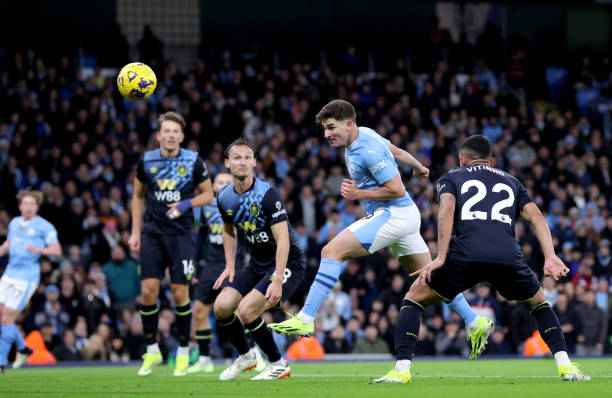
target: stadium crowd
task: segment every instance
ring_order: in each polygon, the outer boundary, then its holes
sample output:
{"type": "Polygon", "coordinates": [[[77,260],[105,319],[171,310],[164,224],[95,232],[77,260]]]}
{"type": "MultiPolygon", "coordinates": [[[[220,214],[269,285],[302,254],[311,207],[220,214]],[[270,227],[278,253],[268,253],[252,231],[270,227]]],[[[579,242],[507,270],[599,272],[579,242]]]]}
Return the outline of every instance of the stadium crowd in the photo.
{"type": "MultiPolygon", "coordinates": [[[[546,296],[560,318],[570,351],[582,356],[610,353],[612,337],[611,253],[612,227],[612,133],[603,129],[597,120],[582,114],[574,100],[557,104],[532,94],[527,77],[528,51],[522,46],[511,48],[506,62],[491,62],[484,45],[472,47],[465,42],[453,43],[434,30],[428,33],[425,48],[411,57],[425,59],[426,70],[413,72],[403,57],[382,70],[367,70],[363,56],[353,47],[334,65],[320,66],[286,59],[277,66],[262,57],[245,63],[236,52],[215,56],[205,53],[192,71],[181,73],[173,62],[149,59],[159,78],[156,92],[146,103],[129,102],[118,95],[113,77],[103,77],[99,67],[86,77],[73,57],[41,57],[32,49],[3,52],[0,63],[0,240],[4,240],[10,219],[18,215],[16,192],[27,187],[43,191],[45,200],[38,213],[56,226],[65,254],[60,258],[43,258],[41,283],[20,323],[25,334],[37,328],[58,360],[93,359],[119,361],[138,359],[146,352],[138,306],[141,295],[137,257],[126,248],[130,230],[130,202],[136,162],[145,148],[153,147],[158,113],[177,109],[187,120],[185,147],[199,151],[213,175],[223,168],[223,147],[241,134],[255,144],[258,158],[257,174],[278,186],[310,266],[305,282],[285,306],[290,312],[301,306],[320,259],[320,247],[365,213],[361,204],[340,198],[340,185],[346,173],[342,155],[326,144],[313,116],[330,98],[345,98],[356,106],[359,124],[369,126],[396,145],[405,148],[432,170],[430,180],[410,179],[411,169],[403,169],[403,179],[421,211],[423,236],[435,257],[436,249],[436,178],[457,165],[457,146],[471,134],[484,134],[493,142],[496,165],[520,179],[548,219],[557,252],[572,271],[564,280],[542,279],[546,296]]],[[[400,302],[411,281],[390,253],[383,252],[351,262],[316,319],[316,337],[327,353],[393,353],[393,335],[400,302]]],[[[524,306],[505,300],[483,283],[465,294],[477,314],[493,319],[497,325],[484,354],[539,354],[529,343],[536,328],[524,306]]],[[[462,321],[443,304],[426,309],[419,337],[417,355],[469,355],[462,321]]],[[[612,96],[612,66],[609,58],[585,55],[578,66],[572,65],[565,98],[574,98],[575,90],[597,86],[602,96],[612,96]]],[[[525,224],[518,222],[515,231],[528,264],[541,279],[543,260],[537,240],[525,224]]],[[[169,285],[164,285],[159,325],[161,346],[170,353],[176,346],[169,285]]],[[[232,355],[222,336],[214,341],[213,356],[232,355]]],[[[275,334],[279,346],[285,350],[292,341],[275,334]]],[[[280,311],[266,314],[267,319],[283,317],[280,311]]]]}

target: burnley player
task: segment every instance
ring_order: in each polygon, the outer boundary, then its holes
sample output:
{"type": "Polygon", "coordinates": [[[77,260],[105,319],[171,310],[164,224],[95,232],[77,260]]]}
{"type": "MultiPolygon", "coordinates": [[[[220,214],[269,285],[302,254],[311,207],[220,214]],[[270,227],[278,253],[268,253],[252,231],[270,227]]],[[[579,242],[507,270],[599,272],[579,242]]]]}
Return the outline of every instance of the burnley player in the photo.
{"type": "Polygon", "coordinates": [[[482,281],[490,282],[506,299],[519,301],[529,309],[536,322],[541,335],[553,354],[562,380],[591,380],[569,360],[560,322],[546,301],[538,281],[527,265],[514,235],[516,218],[521,216],[531,224],[542,248],[545,258],[544,273],[558,279],[566,275],[569,270],[556,255],[547,222],[520,182],[502,170],[492,167],[491,145],[488,139],[481,135],[474,135],[465,140],[460,149],[460,167],[450,171],[440,178],[437,187],[440,198],[440,208],[438,216],[438,256],[429,264],[412,275],[420,274],[419,278],[411,287],[402,304],[395,333],[396,367],[379,379],[374,379],[373,383],[405,383],[411,380],[410,366],[419,331],[421,312],[425,306],[452,297],[482,281]]]}
{"type": "Polygon", "coordinates": [[[172,111],[160,115],[157,135],[160,145],[159,149],[145,152],[138,163],[132,202],[132,228],[129,244],[131,250],[140,254],[142,301],[140,310],[147,349],[139,375],[144,376],[151,374],[153,367],[161,363],[162,357],[157,341],[157,333],[159,309],[157,305],[160,283],[166,268],[170,268],[171,289],[174,301],[179,342],[174,376],[186,375],[189,362],[189,336],[192,313],[189,296],[189,284],[195,270],[194,260],[195,254],[191,230],[193,225],[192,206],[203,206],[212,202],[213,194],[206,166],[196,152],[183,149],[179,146],[183,142],[185,122],[182,116],[172,111]],[[146,198],[146,207],[143,224],[143,210],[146,198]],[[195,195],[196,186],[201,193],[195,195]]]}
{"type": "Polygon", "coordinates": [[[239,139],[228,146],[225,153],[225,164],[232,174],[233,184],[224,187],[218,194],[217,203],[224,223],[223,233],[226,267],[214,285],[214,289],[223,288],[213,305],[218,327],[237,349],[239,356],[234,363],[220,374],[219,380],[233,380],[243,371],[253,369],[257,364],[256,354],[249,347],[243,330],[248,328],[253,339],[268,357],[269,363],[263,371],[251,380],[267,380],[284,378],[290,375],[290,368],[286,360],[282,358],[272,334],[261,317],[263,311],[290,297],[303,280],[306,266],[304,257],[296,242],[296,234],[289,225],[284,203],[277,189],[252,174],[256,163],[253,150],[247,141],[239,139]],[[236,254],[236,230],[245,240],[251,256],[249,265],[236,274],[234,261],[236,254]]]}
{"type": "MultiPolygon", "coordinates": [[[[208,373],[213,372],[213,364],[210,354],[210,344],[212,337],[209,315],[213,304],[220,291],[211,288],[225,268],[225,257],[222,237],[223,221],[219,212],[216,197],[211,204],[193,209],[196,224],[201,224],[206,234],[206,254],[204,258],[205,263],[199,275],[193,298],[195,302],[193,312],[195,331],[195,336],[199,349],[199,361],[187,369],[188,374],[203,372],[208,373]]],[[[212,187],[216,196],[221,188],[232,183],[232,175],[227,172],[221,172],[215,175],[212,187]]],[[[246,254],[246,248],[242,239],[238,239],[235,266],[236,271],[241,271],[244,266],[246,254]]],[[[258,356],[256,370],[263,370],[266,364],[258,350],[254,349],[258,356]]],[[[248,342],[252,344],[252,339],[248,342]]]]}
{"type": "Polygon", "coordinates": [[[38,261],[41,255],[50,256],[61,256],[62,250],[57,238],[57,232],[54,226],[36,214],[42,201],[43,197],[41,192],[30,190],[19,191],[17,198],[21,216],[15,218],[9,223],[7,240],[0,247],[0,257],[9,252],[9,261],[6,269],[0,280],[0,314],[1,320],[0,351],[0,372],[3,372],[7,362],[7,358],[13,343],[17,345],[18,352],[12,367],[17,368],[21,367],[33,351],[25,343],[15,324],[16,319],[23,310],[38,286],[40,279],[40,267],[38,261]]]}
{"type": "MultiPolygon", "coordinates": [[[[353,223],[328,243],[322,250],[320,267],[308,294],[304,307],[298,315],[286,321],[268,325],[271,329],[283,334],[310,336],[314,333],[314,317],[336,283],[343,269],[343,262],[350,259],[367,256],[387,247],[408,272],[413,272],[427,265],[432,260],[429,250],[420,234],[421,214],[409,194],[405,191],[395,159],[414,168],[416,176],[427,177],[430,171],[421,165],[413,156],[397,147],[371,129],[357,126],[355,110],[348,101],[336,100],[325,105],[315,118],[325,131],[325,137],[332,146],[345,148],[345,160],[351,179],[345,179],[341,188],[341,195],[350,200],[361,199],[368,213],[366,217],[353,223]]],[[[472,344],[471,359],[478,357],[484,348],[493,324],[490,320],[477,316],[468,304],[462,294],[457,294],[448,305],[463,318],[468,330],[468,338],[472,344]]]]}

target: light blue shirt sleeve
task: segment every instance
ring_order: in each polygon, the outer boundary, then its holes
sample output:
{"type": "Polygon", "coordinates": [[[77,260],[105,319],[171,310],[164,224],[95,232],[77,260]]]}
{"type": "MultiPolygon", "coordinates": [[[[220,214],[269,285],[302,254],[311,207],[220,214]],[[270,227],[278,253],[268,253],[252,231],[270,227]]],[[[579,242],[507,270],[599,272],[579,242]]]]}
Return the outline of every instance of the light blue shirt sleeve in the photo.
{"type": "Polygon", "coordinates": [[[57,231],[55,227],[49,222],[46,221],[41,223],[39,227],[43,238],[45,247],[53,244],[58,242],[57,231]]]}
{"type": "Polygon", "coordinates": [[[364,158],[364,165],[370,172],[372,176],[377,182],[378,184],[382,185],[400,173],[388,150],[381,152],[378,148],[373,155],[372,151],[368,151],[370,156],[364,158]]]}

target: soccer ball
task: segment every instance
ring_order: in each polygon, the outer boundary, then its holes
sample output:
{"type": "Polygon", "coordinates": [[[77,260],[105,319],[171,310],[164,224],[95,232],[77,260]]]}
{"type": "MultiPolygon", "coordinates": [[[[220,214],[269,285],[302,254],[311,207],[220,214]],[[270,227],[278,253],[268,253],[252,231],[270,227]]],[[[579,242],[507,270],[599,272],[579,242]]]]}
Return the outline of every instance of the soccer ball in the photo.
{"type": "Polygon", "coordinates": [[[157,81],[155,74],[150,67],[143,63],[130,63],[122,68],[117,78],[117,85],[120,92],[125,98],[134,101],[142,101],[147,99],[154,91],[156,87],[157,81]]]}

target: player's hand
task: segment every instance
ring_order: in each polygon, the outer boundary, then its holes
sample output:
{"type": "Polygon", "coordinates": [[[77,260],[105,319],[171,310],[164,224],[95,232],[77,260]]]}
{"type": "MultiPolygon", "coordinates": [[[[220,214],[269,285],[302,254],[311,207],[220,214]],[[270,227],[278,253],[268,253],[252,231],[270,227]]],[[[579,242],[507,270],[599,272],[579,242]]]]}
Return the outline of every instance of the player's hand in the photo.
{"type": "Polygon", "coordinates": [[[359,190],[356,185],[354,181],[350,179],[344,179],[341,186],[341,193],[342,197],[343,197],[350,200],[354,200],[358,199],[358,196],[359,190]]]}
{"type": "Polygon", "coordinates": [[[430,171],[428,168],[421,165],[417,168],[414,168],[413,171],[413,175],[418,178],[428,178],[430,173],[430,171]]]}
{"type": "Polygon", "coordinates": [[[5,245],[0,245],[0,257],[3,257],[6,253],[7,252],[6,247],[5,245]]]}
{"type": "Polygon", "coordinates": [[[265,296],[267,300],[266,307],[271,308],[275,306],[280,300],[282,296],[282,279],[276,279],[276,277],[268,287],[265,296]]]}
{"type": "Polygon", "coordinates": [[[172,220],[175,219],[179,218],[181,215],[181,213],[177,206],[180,202],[173,202],[175,203],[168,204],[169,209],[166,213],[166,217],[167,217],[172,220]]]}
{"type": "Polygon", "coordinates": [[[29,252],[35,254],[42,254],[43,248],[40,248],[35,246],[29,245],[31,246],[27,246],[26,249],[29,252]]]}
{"type": "Polygon", "coordinates": [[[141,242],[141,238],[140,234],[136,234],[132,233],[129,238],[128,241],[128,245],[131,251],[137,254],[141,253],[140,252],[141,242]]]}
{"type": "Polygon", "coordinates": [[[437,256],[435,259],[424,267],[410,274],[410,276],[417,277],[420,279],[419,282],[424,284],[426,282],[431,282],[431,273],[436,270],[440,268],[445,264],[445,260],[437,256]]]}
{"type": "Polygon", "coordinates": [[[225,269],[217,279],[214,284],[213,287],[214,290],[218,290],[222,285],[225,280],[229,278],[230,283],[234,281],[235,271],[234,267],[230,268],[226,267],[225,269]]]}
{"type": "Polygon", "coordinates": [[[548,276],[552,276],[555,280],[559,280],[562,277],[566,276],[569,271],[569,268],[567,268],[561,259],[555,255],[546,259],[543,270],[544,270],[544,275],[548,276]]]}

